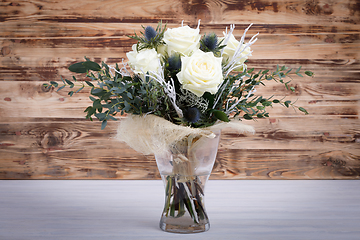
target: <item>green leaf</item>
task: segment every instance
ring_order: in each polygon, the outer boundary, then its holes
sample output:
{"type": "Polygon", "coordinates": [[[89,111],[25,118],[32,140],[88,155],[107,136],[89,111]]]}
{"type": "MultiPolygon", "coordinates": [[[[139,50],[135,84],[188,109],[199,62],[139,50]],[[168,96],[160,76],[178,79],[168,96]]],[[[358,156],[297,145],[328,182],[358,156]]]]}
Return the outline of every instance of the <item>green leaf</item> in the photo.
{"type": "Polygon", "coordinates": [[[105,119],[106,115],[105,113],[96,113],[95,116],[101,121],[103,121],[105,119]]]}
{"type": "Polygon", "coordinates": [[[74,93],[75,92],[72,91],[68,92],[68,95],[71,97],[74,93]]]}
{"type": "Polygon", "coordinates": [[[309,114],[306,109],[305,109],[302,107],[297,108],[302,112],[306,113],[304,114],[309,114]]]}
{"type": "Polygon", "coordinates": [[[290,106],[291,102],[292,101],[285,101],[284,103],[287,108],[290,106]]]}
{"type": "Polygon", "coordinates": [[[114,117],[110,115],[108,115],[108,118],[115,121],[117,121],[119,120],[114,117]]]}
{"type": "MultiPolygon", "coordinates": [[[[118,93],[119,94],[123,93],[126,89],[127,88],[116,88],[114,91],[114,93],[118,93]]],[[[145,92],[146,94],[146,91],[145,92]]]]}
{"type": "Polygon", "coordinates": [[[93,93],[91,94],[96,94],[102,92],[103,90],[99,88],[96,88],[91,91],[93,93]]]}
{"type": "Polygon", "coordinates": [[[275,99],[271,102],[276,103],[280,103],[280,101],[276,99],[275,99]]]}
{"type": "Polygon", "coordinates": [[[71,66],[70,65],[68,69],[72,72],[79,73],[85,73],[87,72],[87,68],[82,64],[85,62],[80,62],[73,64],[71,66]]]}
{"type": "Polygon", "coordinates": [[[101,102],[101,100],[99,99],[95,99],[95,101],[93,101],[93,107],[96,108],[101,108],[102,107],[101,102]]]}
{"type": "MultiPolygon", "coordinates": [[[[109,71],[109,67],[106,63],[102,61],[102,64],[101,62],[102,67],[105,67],[107,71],[109,71]]],[[[115,65],[117,66],[117,64],[115,65]]],[[[117,68],[118,68],[119,67],[117,67],[117,68]]]]}
{"type": "Polygon", "coordinates": [[[107,120],[103,120],[105,121],[102,121],[101,128],[102,131],[106,126],[107,124],[107,120]]]}
{"type": "Polygon", "coordinates": [[[298,76],[303,77],[300,73],[297,73],[298,76]]]}
{"type": "Polygon", "coordinates": [[[305,71],[305,74],[308,76],[312,77],[314,74],[313,72],[309,71],[305,71]]]}
{"type": "Polygon", "coordinates": [[[54,81],[50,81],[51,85],[55,86],[53,87],[58,87],[58,83],[54,81]]]}
{"type": "Polygon", "coordinates": [[[81,90],[85,88],[83,87],[79,88],[75,93],[77,93],[81,91],[81,90]]]}
{"type": "Polygon", "coordinates": [[[94,108],[90,106],[89,106],[83,111],[86,112],[87,112],[91,110],[92,109],[94,108]]]}
{"type": "Polygon", "coordinates": [[[271,106],[272,104],[272,102],[270,101],[265,101],[261,103],[263,106],[268,107],[266,106],[271,106]]]}
{"type": "Polygon", "coordinates": [[[87,116],[91,116],[91,115],[95,114],[96,110],[97,109],[90,106],[83,112],[88,112],[87,116]]]}
{"type": "Polygon", "coordinates": [[[229,122],[231,120],[229,120],[227,115],[222,111],[218,110],[213,110],[212,112],[216,118],[220,120],[225,122],[229,122]]]}
{"type": "Polygon", "coordinates": [[[98,71],[102,70],[101,69],[100,65],[98,63],[91,61],[87,61],[82,63],[85,68],[89,70],[98,71]]]}
{"type": "Polygon", "coordinates": [[[88,86],[93,87],[95,86],[91,83],[92,82],[87,81],[85,81],[88,86]]]}
{"type": "Polygon", "coordinates": [[[254,118],[248,114],[246,114],[242,117],[245,117],[243,118],[247,120],[251,120],[254,118]]]}
{"type": "Polygon", "coordinates": [[[298,74],[301,69],[302,66],[300,66],[295,72],[295,74],[298,74]]]}
{"type": "Polygon", "coordinates": [[[60,88],[58,88],[57,92],[61,90],[66,86],[65,85],[61,86],[60,88]]]}
{"type": "Polygon", "coordinates": [[[126,101],[124,102],[125,108],[124,109],[125,111],[129,111],[131,107],[129,103],[126,101]]]}
{"type": "Polygon", "coordinates": [[[127,95],[129,99],[133,99],[133,97],[131,93],[129,92],[127,92],[127,95]]]}
{"type": "Polygon", "coordinates": [[[254,68],[252,68],[247,71],[248,73],[252,73],[254,70],[254,68]]]}
{"type": "Polygon", "coordinates": [[[65,79],[66,83],[69,85],[74,85],[72,81],[65,79]]]}
{"type": "Polygon", "coordinates": [[[290,90],[293,92],[295,92],[295,88],[294,87],[290,87],[290,90]]]}

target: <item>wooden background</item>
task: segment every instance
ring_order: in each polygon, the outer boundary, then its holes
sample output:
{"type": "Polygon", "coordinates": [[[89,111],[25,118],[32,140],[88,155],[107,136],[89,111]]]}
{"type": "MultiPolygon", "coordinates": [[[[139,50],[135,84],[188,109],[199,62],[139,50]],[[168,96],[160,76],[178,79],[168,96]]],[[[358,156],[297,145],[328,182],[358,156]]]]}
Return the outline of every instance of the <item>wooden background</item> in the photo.
{"type": "Polygon", "coordinates": [[[271,84],[265,89],[258,89],[259,93],[281,97],[286,96],[291,100],[298,99],[298,105],[306,108],[310,114],[305,116],[301,113],[279,107],[274,108],[269,119],[247,122],[256,128],[256,135],[239,136],[227,130],[223,132],[218,155],[211,178],[216,179],[360,179],[360,124],[359,119],[360,97],[360,2],[356,0],[335,1],[331,0],[286,1],[282,0],[254,1],[214,0],[172,0],[126,1],[114,0],[12,1],[2,0],[0,7],[0,179],[158,179],[159,175],[153,156],[143,156],[123,144],[113,140],[117,123],[112,121],[105,130],[100,131],[100,123],[85,121],[83,111],[90,102],[85,93],[69,98],[66,92],[46,91],[41,85],[46,82],[60,79],[60,75],[69,78],[71,74],[66,67],[86,56],[95,61],[104,61],[111,65],[121,62],[134,41],[125,36],[141,31],[141,24],[155,26],[161,18],[170,27],[178,27],[183,20],[193,28],[201,18],[201,33],[212,32],[219,34],[232,23],[236,24],[235,35],[239,38],[250,23],[254,23],[246,39],[259,32],[259,39],[253,47],[253,55],[248,63],[249,67],[274,69],[277,64],[292,67],[301,66],[316,73],[315,78],[294,78],[292,85],[297,89],[295,93],[287,92],[281,85],[271,84]]]}

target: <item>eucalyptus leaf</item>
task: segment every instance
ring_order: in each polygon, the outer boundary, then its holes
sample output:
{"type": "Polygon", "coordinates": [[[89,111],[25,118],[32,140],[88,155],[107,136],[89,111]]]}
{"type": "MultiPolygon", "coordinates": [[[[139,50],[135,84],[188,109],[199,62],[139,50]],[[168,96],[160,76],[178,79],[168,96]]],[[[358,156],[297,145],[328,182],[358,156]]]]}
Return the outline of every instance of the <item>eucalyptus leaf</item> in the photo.
{"type": "Polygon", "coordinates": [[[57,89],[57,92],[63,89],[66,85],[64,85],[60,87],[57,89]]]}
{"type": "Polygon", "coordinates": [[[91,61],[86,61],[81,64],[86,68],[86,69],[96,71],[100,71],[101,69],[100,65],[98,63],[91,61]]]}
{"type": "Polygon", "coordinates": [[[105,118],[106,117],[106,113],[96,113],[95,116],[101,121],[103,121],[105,118]]]}
{"type": "Polygon", "coordinates": [[[107,120],[103,120],[105,121],[102,121],[101,128],[101,130],[105,129],[105,128],[107,125],[107,120]]]}
{"type": "Polygon", "coordinates": [[[94,86],[90,81],[85,81],[86,84],[91,87],[95,87],[94,86]]]}
{"type": "Polygon", "coordinates": [[[58,83],[54,81],[50,81],[51,85],[55,86],[53,87],[58,87],[58,83]]]}
{"type": "Polygon", "coordinates": [[[297,108],[302,112],[306,113],[304,114],[309,114],[305,108],[301,107],[297,108]]]}
{"type": "Polygon", "coordinates": [[[213,110],[212,112],[216,118],[220,120],[225,122],[229,122],[230,121],[228,117],[223,111],[217,110],[213,110]]]}
{"type": "Polygon", "coordinates": [[[246,114],[242,117],[247,120],[251,120],[254,118],[248,114],[246,114]]]}
{"type": "Polygon", "coordinates": [[[65,79],[66,83],[69,85],[74,85],[72,81],[65,79]]]}
{"type": "Polygon", "coordinates": [[[85,73],[87,72],[87,68],[82,64],[85,62],[77,62],[77,63],[70,65],[68,69],[72,72],[79,73],[85,73]]]}
{"type": "Polygon", "coordinates": [[[304,73],[308,76],[312,77],[314,74],[313,72],[309,71],[305,71],[304,73]]]}

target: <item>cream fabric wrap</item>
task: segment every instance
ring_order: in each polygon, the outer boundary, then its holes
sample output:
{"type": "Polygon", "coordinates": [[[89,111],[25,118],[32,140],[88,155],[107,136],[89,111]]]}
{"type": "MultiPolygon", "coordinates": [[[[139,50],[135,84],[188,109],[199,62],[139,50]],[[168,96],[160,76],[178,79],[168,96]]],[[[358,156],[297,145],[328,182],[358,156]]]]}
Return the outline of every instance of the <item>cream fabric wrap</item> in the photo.
{"type": "Polygon", "coordinates": [[[208,128],[193,128],[174,124],[160,117],[151,114],[143,116],[135,115],[130,115],[126,118],[122,119],[119,125],[117,134],[115,138],[126,143],[135,150],[145,155],[160,153],[167,150],[169,146],[186,137],[191,134],[196,135],[211,137],[215,136],[212,131],[219,130],[230,127],[239,133],[254,133],[254,127],[246,125],[237,120],[234,120],[227,123],[225,122],[220,122],[208,128]]]}

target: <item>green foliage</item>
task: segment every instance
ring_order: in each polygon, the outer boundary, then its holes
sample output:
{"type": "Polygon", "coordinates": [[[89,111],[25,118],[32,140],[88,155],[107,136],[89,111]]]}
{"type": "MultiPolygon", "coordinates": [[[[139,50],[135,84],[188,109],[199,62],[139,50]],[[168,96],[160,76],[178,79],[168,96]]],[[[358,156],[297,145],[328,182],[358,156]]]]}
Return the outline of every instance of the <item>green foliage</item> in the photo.
{"type": "MultiPolygon", "coordinates": [[[[273,96],[266,98],[262,96],[258,96],[254,95],[254,90],[257,85],[265,85],[265,81],[275,81],[283,84],[285,88],[294,92],[296,88],[288,86],[291,81],[285,81],[286,78],[291,78],[291,75],[303,76],[300,74],[301,66],[295,72],[293,69],[289,69],[285,66],[277,66],[275,71],[271,72],[268,70],[261,70],[257,72],[253,68],[234,76],[230,76],[224,80],[223,86],[219,89],[224,88],[223,92],[220,91],[213,97],[220,100],[214,108],[215,109],[228,115],[231,113],[234,117],[241,116],[246,120],[252,120],[258,118],[264,118],[269,117],[269,113],[266,111],[269,107],[273,107],[273,104],[279,104],[287,108],[292,107],[308,115],[308,113],[304,108],[295,106],[295,102],[288,100],[271,99],[273,98],[273,96]],[[236,80],[239,83],[235,84],[236,80]]],[[[306,70],[306,75],[313,76],[312,72],[306,70]]],[[[217,118],[223,121],[223,119],[217,118]]]]}
{"type": "MultiPolygon", "coordinates": [[[[207,92],[196,100],[201,104],[207,103],[208,107],[203,112],[199,121],[193,122],[187,122],[185,119],[179,118],[170,100],[164,91],[164,87],[148,76],[142,79],[136,76],[133,77],[121,75],[119,67],[116,64],[115,73],[111,73],[108,65],[103,62],[101,66],[85,57],[86,61],[76,63],[70,66],[69,70],[76,73],[86,73],[87,80],[79,81],[74,77],[70,80],[61,78],[63,84],[61,85],[55,81],[51,81],[46,87],[54,87],[59,91],[66,87],[71,88],[67,95],[72,96],[86,88],[90,88],[90,94],[89,98],[93,103],[85,109],[86,118],[91,120],[95,117],[102,122],[101,129],[105,128],[109,120],[117,120],[114,115],[128,113],[138,115],[151,113],[162,117],[174,123],[188,125],[194,127],[205,127],[213,125],[218,120],[228,122],[230,117],[241,117],[246,120],[250,120],[269,117],[269,113],[266,111],[268,107],[273,107],[274,104],[279,104],[287,108],[292,107],[308,115],[308,112],[302,107],[297,107],[294,102],[289,100],[268,98],[254,95],[254,90],[257,85],[265,85],[265,81],[275,81],[284,85],[286,89],[294,91],[294,88],[289,86],[290,81],[284,80],[292,74],[303,76],[300,74],[301,66],[295,71],[284,66],[281,67],[277,66],[275,71],[263,70],[256,72],[253,68],[236,75],[229,75],[224,81],[216,94],[211,94],[207,92]]],[[[177,94],[179,94],[180,84],[175,76],[178,71],[169,71],[165,70],[165,78],[167,81],[174,80],[177,94]]],[[[183,102],[176,102],[181,109],[186,109],[193,106],[195,103],[183,102]]],[[[305,71],[306,76],[313,76],[313,72],[305,71]]]]}
{"type": "Polygon", "coordinates": [[[86,118],[91,120],[95,117],[102,122],[101,129],[105,128],[109,120],[117,120],[114,116],[117,114],[131,113],[137,115],[150,112],[159,115],[166,114],[169,108],[169,101],[163,92],[163,88],[155,81],[147,78],[143,81],[134,81],[134,79],[128,76],[124,76],[119,73],[120,71],[117,65],[115,75],[110,73],[109,66],[102,62],[102,67],[96,63],[89,60],[70,65],[69,70],[77,73],[86,69],[86,77],[89,79],[81,82],[73,78],[74,81],[66,79],[62,79],[63,85],[59,87],[58,82],[52,81],[45,87],[53,87],[58,88],[58,91],[66,87],[72,88],[79,87],[75,90],[68,91],[68,95],[72,96],[86,88],[90,88],[90,94],[89,98],[93,103],[85,109],[86,118]],[[77,85],[73,82],[77,81],[77,85]]]}

